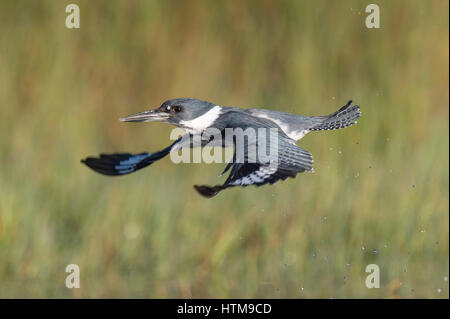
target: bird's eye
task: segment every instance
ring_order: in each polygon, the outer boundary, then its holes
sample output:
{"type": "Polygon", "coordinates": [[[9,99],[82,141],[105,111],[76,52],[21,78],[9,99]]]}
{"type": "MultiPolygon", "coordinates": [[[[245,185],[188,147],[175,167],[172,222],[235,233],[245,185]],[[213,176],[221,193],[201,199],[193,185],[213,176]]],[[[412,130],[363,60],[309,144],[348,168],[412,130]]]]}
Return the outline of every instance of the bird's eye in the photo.
{"type": "Polygon", "coordinates": [[[182,111],[182,107],[180,106],[173,106],[172,109],[173,112],[178,113],[182,111]]]}

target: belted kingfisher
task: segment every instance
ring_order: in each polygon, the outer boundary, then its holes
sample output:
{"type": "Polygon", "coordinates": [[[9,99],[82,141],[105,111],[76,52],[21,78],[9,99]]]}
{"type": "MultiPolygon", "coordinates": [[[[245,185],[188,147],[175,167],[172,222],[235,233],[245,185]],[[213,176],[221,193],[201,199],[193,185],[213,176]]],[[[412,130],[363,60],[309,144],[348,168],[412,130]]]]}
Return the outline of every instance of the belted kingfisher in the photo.
{"type": "MultiPolygon", "coordinates": [[[[222,174],[231,169],[230,173],[224,184],[214,186],[200,185],[193,185],[199,193],[206,197],[212,197],[228,187],[253,185],[260,186],[268,183],[272,184],[280,180],[284,180],[289,177],[295,178],[297,174],[305,171],[312,172],[312,155],[307,151],[299,147],[295,143],[311,131],[332,130],[343,128],[356,124],[361,114],[359,105],[353,105],[351,100],[344,106],[337,111],[327,116],[301,116],[293,114],[257,108],[245,109],[220,106],[213,103],[192,98],[178,98],[166,101],[159,108],[131,115],[120,119],[125,122],[164,122],[184,129],[188,133],[164,149],[153,153],[132,154],[128,153],[102,154],[98,157],[89,157],[81,161],[95,171],[105,175],[125,175],[145,167],[161,159],[174,150],[193,147],[191,140],[183,138],[202,134],[206,129],[215,128],[222,132],[226,129],[249,129],[275,129],[278,133],[276,138],[277,150],[276,157],[278,165],[274,168],[268,163],[255,158],[251,162],[249,153],[246,149],[241,161],[236,161],[236,149],[234,158],[226,167],[222,174]]],[[[210,141],[201,136],[201,146],[205,146],[210,141]]],[[[223,138],[221,146],[226,147],[230,146],[223,138]]],[[[260,140],[254,139],[251,143],[259,145],[260,140]]]]}

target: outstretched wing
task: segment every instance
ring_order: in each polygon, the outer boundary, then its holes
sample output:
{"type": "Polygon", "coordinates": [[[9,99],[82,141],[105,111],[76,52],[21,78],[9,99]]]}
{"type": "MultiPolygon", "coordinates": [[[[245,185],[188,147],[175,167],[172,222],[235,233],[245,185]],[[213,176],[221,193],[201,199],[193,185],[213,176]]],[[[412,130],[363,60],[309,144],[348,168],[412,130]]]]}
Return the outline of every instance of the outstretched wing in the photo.
{"type": "Polygon", "coordinates": [[[279,137],[278,140],[278,163],[236,163],[232,164],[231,172],[226,181],[225,184],[245,186],[250,185],[254,185],[261,186],[268,183],[272,184],[281,179],[284,180],[288,177],[295,177],[297,173],[307,171],[313,171],[312,165],[313,163],[312,155],[307,151],[290,142],[285,137],[279,137]]]}
{"type": "Polygon", "coordinates": [[[124,153],[106,154],[102,154],[98,157],[89,157],[80,161],[95,171],[102,174],[112,176],[117,176],[129,174],[145,167],[166,156],[183,138],[180,138],[171,145],[160,151],[153,153],[144,153],[136,154],[124,153]]]}
{"type": "MultiPolygon", "coordinates": [[[[312,155],[307,151],[297,146],[294,141],[286,136],[282,131],[278,129],[276,138],[265,139],[269,144],[264,145],[271,155],[268,161],[262,161],[258,158],[251,157],[247,151],[252,145],[252,143],[257,143],[256,148],[262,147],[260,139],[256,138],[252,141],[247,142],[243,161],[236,161],[236,149],[232,162],[228,164],[223,173],[231,169],[230,173],[224,184],[215,186],[199,185],[194,186],[199,193],[206,197],[212,197],[216,195],[221,191],[229,187],[254,185],[261,186],[268,183],[272,184],[280,180],[284,180],[289,177],[294,177],[299,173],[306,171],[313,171],[312,165],[313,163],[312,155]],[[271,151],[276,150],[275,154],[271,151]]],[[[269,123],[259,123],[259,125],[263,125],[267,128],[277,128],[277,126],[269,123]]],[[[235,148],[239,146],[235,145],[235,148]]]]}

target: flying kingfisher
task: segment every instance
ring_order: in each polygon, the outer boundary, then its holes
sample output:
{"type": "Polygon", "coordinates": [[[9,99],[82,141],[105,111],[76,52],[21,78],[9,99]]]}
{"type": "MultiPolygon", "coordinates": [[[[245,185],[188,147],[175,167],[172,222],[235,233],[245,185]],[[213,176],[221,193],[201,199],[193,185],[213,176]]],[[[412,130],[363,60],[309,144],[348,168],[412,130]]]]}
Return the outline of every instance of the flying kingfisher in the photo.
{"type": "Polygon", "coordinates": [[[277,132],[276,138],[262,139],[256,134],[254,138],[245,140],[244,149],[240,156],[236,156],[237,150],[236,138],[232,140],[225,140],[225,134],[216,146],[229,147],[234,145],[235,149],[233,160],[228,163],[222,174],[231,169],[229,176],[223,184],[214,186],[200,185],[194,185],[195,189],[202,195],[206,197],[213,197],[226,188],[240,186],[273,184],[279,180],[284,180],[289,177],[295,178],[297,173],[313,171],[313,162],[312,155],[307,151],[299,147],[295,143],[311,131],[333,130],[347,127],[357,123],[357,119],[361,116],[360,107],[352,104],[351,100],[344,106],[337,111],[327,116],[302,116],[283,112],[254,108],[248,109],[220,106],[214,103],[191,98],[179,98],[166,101],[159,108],[131,115],[120,119],[125,122],[164,122],[184,129],[187,133],[165,149],[152,153],[131,154],[127,153],[101,154],[97,157],[89,157],[80,161],[95,171],[102,174],[115,176],[128,174],[145,167],[164,157],[172,151],[195,147],[192,142],[194,136],[200,136],[201,146],[209,145],[210,139],[204,137],[204,132],[213,128],[217,131],[223,132],[227,129],[240,129],[245,130],[252,129],[256,131],[273,130],[277,132]],[[277,151],[265,160],[261,160],[259,156],[252,156],[249,147],[262,148],[262,140],[266,149],[277,151]]]}

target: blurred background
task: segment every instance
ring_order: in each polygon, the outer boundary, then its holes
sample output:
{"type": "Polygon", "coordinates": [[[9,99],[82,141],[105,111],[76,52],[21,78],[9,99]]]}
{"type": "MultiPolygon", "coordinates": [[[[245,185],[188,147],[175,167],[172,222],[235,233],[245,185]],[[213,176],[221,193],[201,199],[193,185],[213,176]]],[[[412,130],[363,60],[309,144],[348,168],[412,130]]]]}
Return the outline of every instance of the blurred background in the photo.
{"type": "Polygon", "coordinates": [[[65,7],[73,1],[0,1],[0,298],[32,298],[132,298],[449,298],[449,66],[448,1],[379,1],[381,29],[367,29],[365,25],[367,1],[75,1],[80,7],[81,29],[67,29],[65,7]],[[311,133],[297,144],[314,154],[315,174],[304,174],[272,186],[229,189],[211,200],[200,197],[193,188],[193,184],[218,184],[226,178],[217,176],[226,164],[174,164],[167,158],[135,174],[117,178],[100,176],[80,163],[81,158],[103,152],[138,152],[159,150],[169,144],[170,125],[119,123],[119,117],[158,106],[165,100],[178,97],[194,97],[225,105],[266,108],[306,115],[324,115],[334,112],[351,98],[361,106],[363,115],[356,126],[340,131],[311,133]],[[81,272],[81,289],[70,289],[65,287],[65,265],[78,264],[81,272]],[[380,266],[381,289],[366,289],[366,265],[374,263],[380,266]]]}

